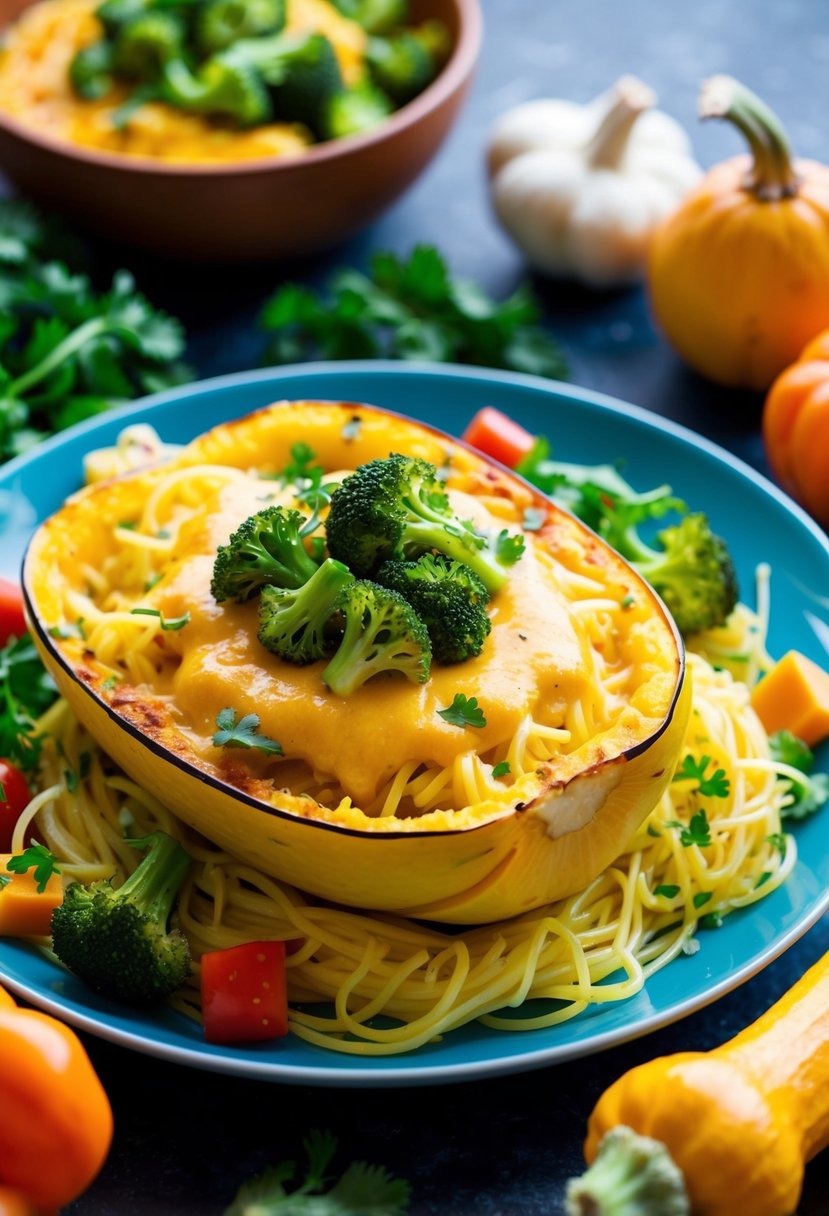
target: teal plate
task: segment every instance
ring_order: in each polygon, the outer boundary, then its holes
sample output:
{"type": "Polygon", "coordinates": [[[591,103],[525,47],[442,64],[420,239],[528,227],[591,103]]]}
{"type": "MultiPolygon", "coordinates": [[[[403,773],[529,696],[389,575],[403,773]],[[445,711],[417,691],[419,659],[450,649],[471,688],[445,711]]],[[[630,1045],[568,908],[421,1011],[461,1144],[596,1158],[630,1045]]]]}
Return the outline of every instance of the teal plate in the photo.
{"type": "MultiPolygon", "coordinates": [[[[34,526],[80,485],[83,454],[91,448],[111,444],[124,425],[150,422],[168,442],[184,442],[214,425],[280,399],[331,399],[370,403],[396,410],[459,435],[475,411],[486,404],[502,409],[530,429],[550,435],[558,458],[589,463],[624,459],[626,476],[643,490],[669,479],[676,493],[709,515],[714,529],[728,538],[748,600],[759,561],[772,565],[771,653],[777,656],[794,647],[825,666],[829,652],[829,539],[801,510],[752,469],[691,432],[630,405],[569,386],[516,375],[473,369],[374,362],[301,366],[225,377],[161,394],[67,432],[0,470],[0,574],[16,577],[25,543],[34,526]]],[[[405,1056],[382,1059],[342,1056],[289,1037],[277,1043],[238,1049],[204,1044],[198,1026],[172,1010],[138,1014],[98,997],[24,943],[0,942],[0,976],[12,991],[78,1027],[122,1045],[180,1063],[273,1081],[320,1085],[418,1085],[486,1077],[545,1066],[633,1039],[693,1012],[750,978],[802,935],[829,906],[829,815],[823,814],[797,826],[799,860],[786,886],[755,905],[731,914],[721,929],[700,934],[701,949],[693,957],[681,957],[649,980],[644,991],[622,1003],[599,1006],[554,1029],[504,1033],[473,1024],[405,1056]]],[[[817,760],[829,770],[829,749],[824,747],[817,760]]]]}

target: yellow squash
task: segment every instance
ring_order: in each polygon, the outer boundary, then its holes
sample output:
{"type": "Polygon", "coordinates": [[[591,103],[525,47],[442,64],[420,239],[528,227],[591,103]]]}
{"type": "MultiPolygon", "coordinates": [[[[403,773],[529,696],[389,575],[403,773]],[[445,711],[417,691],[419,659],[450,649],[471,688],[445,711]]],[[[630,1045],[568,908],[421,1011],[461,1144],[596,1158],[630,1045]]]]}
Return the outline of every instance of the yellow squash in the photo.
{"type": "Polygon", "coordinates": [[[776,375],[795,360],[807,342],[829,322],[829,167],[812,161],[792,159],[786,134],[775,116],[754,94],[731,78],[720,76],[706,83],[701,94],[700,117],[726,119],[738,128],[750,144],[752,156],[740,156],[714,166],[656,233],[651,246],[648,274],[652,309],[667,338],[689,365],[718,383],[765,391],[776,375]]]}
{"type": "Polygon", "coordinates": [[[283,403],[208,432],[166,465],[87,488],[38,530],[26,556],[24,584],[38,645],[61,690],[82,722],[128,773],[163,799],[182,819],[239,857],[304,890],[344,904],[458,923],[476,923],[511,916],[581,889],[619,853],[671,780],[691,703],[681,640],[666,610],[649,586],[589,530],[525,483],[439,431],[375,408],[347,403],[283,403]],[[255,604],[217,605],[207,591],[214,553],[230,532],[227,509],[211,516],[212,494],[245,518],[280,483],[246,476],[251,470],[270,475],[286,466],[298,441],[309,445],[328,474],[400,450],[448,469],[447,487],[470,512],[516,530],[530,507],[541,527],[526,534],[528,553],[491,604],[492,632],[481,656],[462,664],[437,667],[423,686],[395,677],[374,677],[348,699],[330,695],[320,680],[321,663],[292,668],[263,649],[256,640],[255,604]],[[590,707],[597,694],[589,674],[609,647],[628,690],[623,703],[578,746],[538,758],[514,783],[489,782],[480,797],[465,803],[456,796],[419,814],[414,805],[399,813],[365,812],[383,779],[428,757],[460,780],[465,761],[506,745],[530,708],[541,717],[570,714],[573,701],[590,707]],[[111,650],[118,640],[99,610],[129,603],[118,590],[95,588],[96,571],[122,569],[115,538],[168,548],[159,580],[150,580],[143,603],[153,606],[157,619],[119,614],[134,633],[157,629],[148,649],[167,675],[127,679],[132,655],[111,650]],[[262,732],[283,744],[285,760],[212,746],[219,710],[259,715],[262,732]],[[586,588],[587,638],[614,596],[619,624],[593,644],[577,641],[564,585],[569,577],[586,588]],[[172,492],[193,499],[170,540],[137,536],[134,521],[152,505],[155,519],[172,492]],[[477,695],[487,714],[486,729],[457,728],[438,716],[456,692],[477,695]],[[158,613],[189,622],[176,631],[157,631],[158,613]],[[188,491],[188,478],[202,479],[198,493],[188,491]]]}
{"type": "MultiPolygon", "coordinates": [[[[587,1162],[593,1162],[607,1133],[624,1126],[666,1146],[682,1176],[693,1216],[732,1216],[740,1212],[756,1216],[793,1216],[801,1193],[805,1163],[829,1145],[829,958],[827,954],[757,1021],[715,1051],[682,1053],[650,1061],[624,1074],[600,1098],[590,1118],[585,1151],[587,1162]]],[[[596,1214],[616,1210],[609,1195],[607,1207],[591,1187],[589,1170],[571,1197],[584,1205],[575,1209],[596,1214]]],[[[642,1194],[641,1215],[665,1216],[665,1200],[654,1203],[642,1194]]],[[[640,1178],[648,1161],[636,1163],[640,1178]]],[[[619,1140],[620,1156],[631,1151],[619,1140]]]]}

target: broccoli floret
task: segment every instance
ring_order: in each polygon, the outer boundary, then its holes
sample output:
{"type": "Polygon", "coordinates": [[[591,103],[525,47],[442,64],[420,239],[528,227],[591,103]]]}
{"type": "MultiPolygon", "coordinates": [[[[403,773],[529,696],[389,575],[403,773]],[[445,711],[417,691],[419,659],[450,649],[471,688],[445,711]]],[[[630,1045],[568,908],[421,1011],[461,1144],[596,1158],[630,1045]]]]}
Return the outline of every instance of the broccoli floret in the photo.
{"type": "Polygon", "coordinates": [[[286,17],[286,0],[210,0],[197,11],[195,25],[195,37],[198,48],[204,55],[222,50],[238,40],[277,33],[284,28],[286,17]]]}
{"type": "MultiPolygon", "coordinates": [[[[445,491],[437,479],[435,466],[422,459],[393,454],[387,458],[370,461],[348,476],[332,495],[326,530],[330,555],[347,564],[358,577],[369,576],[387,559],[413,559],[433,549],[470,567],[480,578],[491,595],[497,592],[506,582],[506,569],[485,536],[478,532],[470,522],[459,519],[452,509],[445,491]]],[[[512,552],[510,560],[521,554],[512,552]]]]}
{"type": "Polygon", "coordinates": [[[157,80],[165,64],[179,55],[182,47],[184,32],[180,21],[171,13],[153,11],[137,17],[123,26],[118,33],[113,48],[113,71],[118,75],[137,81],[149,82],[157,80]]]}
{"type": "Polygon", "coordinates": [[[659,531],[657,538],[662,549],[656,549],[646,545],[632,529],[620,551],[652,585],[665,602],[682,634],[688,636],[723,624],[735,606],[738,596],[737,577],[731,556],[725,542],[712,531],[705,514],[688,514],[677,524],[659,531]]]}
{"type": "Polygon", "coordinates": [[[150,0],[106,0],[95,9],[95,14],[107,35],[111,38],[115,37],[121,28],[137,17],[147,12],[150,7],[150,0]]]}
{"type": "Polygon", "coordinates": [[[318,135],[321,140],[336,139],[359,134],[376,126],[392,113],[393,107],[389,99],[376,87],[367,80],[354,87],[332,93],[323,106],[318,123],[318,135]]]}
{"type": "Polygon", "coordinates": [[[247,600],[267,584],[298,589],[316,573],[318,566],[305,548],[301,530],[306,521],[299,512],[278,506],[271,506],[251,516],[231,535],[228,544],[219,548],[214,565],[210,591],[218,602],[230,599],[240,602],[247,600]]]}
{"type": "Polygon", "coordinates": [[[168,920],[192,860],[175,839],[160,831],[131,843],[148,851],[132,875],[116,890],[108,879],[85,885],[75,882],[67,888],[63,902],[52,915],[52,941],[55,954],[67,968],[95,990],[128,1004],[143,1005],[163,1000],[183,983],[190,971],[190,950],[186,937],[177,929],[168,932],[168,920]]]}
{"type": "Polygon", "coordinates": [[[415,562],[390,561],[383,564],[376,575],[377,582],[401,594],[412,606],[426,625],[430,637],[434,659],[443,664],[462,662],[481,653],[491,625],[486,607],[490,597],[482,581],[467,565],[430,554],[424,555],[415,562]]]}
{"type": "Polygon", "coordinates": [[[100,40],[84,47],[75,54],[69,65],[69,80],[76,94],[85,100],[95,100],[105,96],[112,86],[113,54],[112,44],[104,40],[100,40]]]}
{"type": "Polygon", "coordinates": [[[268,586],[262,588],[259,610],[259,640],[269,650],[289,662],[302,665],[333,654],[338,641],[329,626],[335,611],[335,604],[342,590],[354,581],[354,577],[343,564],[328,558],[300,589],[286,589],[268,586]]]}
{"type": "Polygon", "coordinates": [[[177,58],[166,65],[161,93],[168,103],[184,110],[212,115],[230,120],[243,127],[267,122],[272,114],[267,91],[258,73],[248,66],[231,60],[229,53],[217,55],[206,62],[197,74],[193,74],[183,60],[177,58]]]}
{"type": "Polygon", "coordinates": [[[405,31],[391,38],[369,38],[366,55],[367,66],[373,83],[388,95],[397,106],[402,106],[421,92],[433,79],[437,70],[437,65],[430,52],[412,31],[405,31]]]}
{"type": "Polygon", "coordinates": [[[587,466],[550,460],[548,443],[540,439],[532,453],[518,467],[518,471],[589,525],[646,578],[663,598],[682,634],[686,636],[723,624],[738,600],[738,585],[734,564],[725,541],[713,533],[705,514],[689,514],[685,503],[674,496],[667,484],[639,494],[612,465],[587,466]],[[657,536],[658,548],[648,545],[640,535],[639,526],[673,511],[683,516],[678,524],[661,530],[657,536]]]}
{"type": "Polygon", "coordinates": [[[318,139],[322,132],[322,115],[330,99],[344,87],[337,57],[330,40],[321,34],[311,34],[288,50],[279,65],[272,68],[260,58],[260,70],[270,87],[270,94],[274,115],[279,120],[304,123],[318,139]]]}
{"type": "Polygon", "coordinates": [[[398,672],[414,683],[424,683],[429,677],[431,651],[429,636],[425,625],[408,602],[395,592],[366,580],[359,580],[342,590],[335,606],[344,619],[344,633],[337,652],[322,674],[322,678],[333,693],[347,697],[369,679],[382,672],[398,672]]]}
{"type": "Polygon", "coordinates": [[[409,13],[409,0],[335,0],[336,6],[342,14],[361,25],[370,34],[381,34],[386,33],[406,23],[409,13]]]}

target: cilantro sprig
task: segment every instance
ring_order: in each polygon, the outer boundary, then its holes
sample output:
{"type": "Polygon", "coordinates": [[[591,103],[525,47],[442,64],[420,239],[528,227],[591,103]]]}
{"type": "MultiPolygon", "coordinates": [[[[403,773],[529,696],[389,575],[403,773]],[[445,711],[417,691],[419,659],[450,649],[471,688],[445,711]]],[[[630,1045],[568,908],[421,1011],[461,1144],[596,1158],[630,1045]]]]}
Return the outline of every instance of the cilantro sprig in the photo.
{"type": "Polygon", "coordinates": [[[787,779],[790,785],[789,799],[780,814],[783,819],[799,820],[807,817],[829,802],[829,774],[813,772],[815,758],[812,751],[805,742],[786,729],[771,734],[769,740],[770,752],[773,759],[788,767],[787,779]]]}
{"type": "Polygon", "coordinates": [[[289,1192],[285,1184],[292,1182],[296,1173],[296,1162],[284,1161],[243,1184],[224,1216],[355,1216],[359,1213],[372,1216],[405,1216],[409,1209],[410,1187],[405,1180],[393,1178],[384,1167],[360,1162],[350,1164],[330,1189],[326,1190],[330,1180],[327,1174],[338,1145],[333,1133],[314,1130],[303,1142],[307,1163],[304,1181],[289,1192]]]}
{"type": "Polygon", "coordinates": [[[282,287],[266,304],[260,322],[272,336],[266,352],[266,361],[280,364],[316,359],[388,358],[419,361],[457,362],[509,369],[557,378],[566,376],[566,366],[558,343],[539,325],[540,311],[530,287],[522,286],[503,302],[495,302],[475,284],[453,278],[443,256],[432,246],[417,246],[405,260],[389,252],[376,252],[366,274],[350,268],[335,274],[322,294],[291,284],[282,287]]]}
{"type": "Polygon", "coordinates": [[[108,291],[98,292],[87,275],[69,267],[63,259],[77,262],[77,253],[32,209],[14,200],[0,200],[0,461],[19,454],[48,435],[138,396],[178,384],[190,378],[190,372],[180,361],[185,342],[179,322],[154,308],[136,289],[129,272],[118,271],[108,291]]]}
{"type": "Polygon", "coordinates": [[[258,750],[271,755],[284,755],[280,742],[259,734],[260,718],[256,713],[246,714],[237,721],[236,711],[230,706],[220,711],[216,719],[217,730],[213,737],[213,742],[216,747],[225,747],[258,750]]]}
{"type": "Polygon", "coordinates": [[[463,728],[467,727],[482,728],[486,726],[487,722],[483,709],[479,705],[476,696],[468,697],[462,693],[456,693],[450,706],[437,712],[447,723],[463,728]]]}
{"type": "Polygon", "coordinates": [[[61,873],[56,856],[45,846],[35,842],[22,852],[9,858],[6,868],[9,873],[23,874],[33,869],[37,892],[43,894],[52,875],[61,873]]]}
{"type": "Polygon", "coordinates": [[[689,780],[697,781],[697,792],[706,797],[714,797],[723,798],[727,797],[730,791],[730,782],[724,769],[715,767],[713,772],[706,771],[714,762],[710,756],[704,755],[697,759],[689,753],[684,756],[681,764],[671,779],[675,782],[689,780]]]}
{"type": "Polygon", "coordinates": [[[692,815],[687,825],[678,820],[666,821],[666,825],[680,830],[680,842],[684,848],[695,845],[701,848],[710,847],[712,843],[711,830],[705,810],[700,810],[692,815]]]}

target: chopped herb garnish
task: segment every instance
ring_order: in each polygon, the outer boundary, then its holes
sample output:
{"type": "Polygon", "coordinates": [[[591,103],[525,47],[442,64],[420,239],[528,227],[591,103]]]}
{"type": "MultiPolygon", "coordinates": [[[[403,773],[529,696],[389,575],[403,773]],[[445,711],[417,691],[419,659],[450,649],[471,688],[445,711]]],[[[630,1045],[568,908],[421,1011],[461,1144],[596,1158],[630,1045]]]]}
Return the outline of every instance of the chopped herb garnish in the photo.
{"type": "Polygon", "coordinates": [[[779,853],[781,858],[785,858],[787,850],[787,837],[785,833],[776,833],[765,837],[766,841],[772,845],[779,853]]]}
{"type": "Polygon", "coordinates": [[[161,572],[155,572],[145,581],[144,588],[145,593],[153,589],[161,580],[163,576],[161,572]]]}
{"type": "Polygon", "coordinates": [[[144,615],[158,618],[160,622],[160,626],[163,631],[178,631],[187,625],[191,621],[189,610],[184,613],[181,617],[175,618],[165,618],[159,610],[155,609],[138,607],[131,610],[131,614],[136,615],[144,615]]]}
{"type": "Polygon", "coordinates": [[[74,769],[71,768],[64,771],[64,779],[67,790],[70,793],[75,793],[78,788],[78,776],[74,769]]]}
{"type": "Polygon", "coordinates": [[[719,912],[715,911],[705,914],[699,918],[698,927],[705,930],[713,930],[721,928],[723,923],[723,915],[719,912]]]}
{"type": "Polygon", "coordinates": [[[755,889],[760,888],[768,882],[772,876],[772,871],[764,871],[757,880],[755,884],[755,889]]]}
{"type": "Polygon", "coordinates": [[[499,534],[496,540],[495,547],[496,559],[503,565],[513,565],[519,561],[525,552],[525,540],[521,534],[510,535],[505,528],[499,534]]]}
{"type": "Polygon", "coordinates": [[[674,774],[672,781],[694,780],[698,781],[698,791],[701,795],[709,797],[727,797],[730,791],[730,783],[724,769],[718,768],[710,775],[706,776],[706,770],[713,762],[711,756],[702,756],[698,761],[690,754],[686,754],[681,765],[674,774]]]}
{"type": "Polygon", "coordinates": [[[655,828],[651,825],[648,825],[647,830],[647,835],[654,838],[661,838],[661,833],[655,828]]]}
{"type": "Polygon", "coordinates": [[[229,707],[220,711],[216,719],[217,731],[212,738],[215,746],[258,750],[273,755],[283,755],[282,745],[277,741],[258,734],[260,719],[257,714],[247,714],[236,722],[236,711],[229,707]]]}
{"type": "Polygon", "coordinates": [[[687,827],[682,822],[674,820],[667,822],[666,826],[680,829],[680,842],[685,847],[696,845],[702,848],[709,847],[711,843],[710,828],[705,811],[701,810],[692,816],[687,827]]]}
{"type": "Polygon", "coordinates": [[[314,485],[319,485],[323,474],[322,466],[316,464],[316,454],[310,446],[303,442],[298,442],[291,446],[291,459],[277,476],[284,484],[299,483],[309,481],[314,485]]]}
{"type": "Polygon", "coordinates": [[[662,896],[668,899],[673,899],[679,894],[681,889],[678,885],[670,884],[664,884],[657,886],[654,890],[654,895],[662,896]]]}
{"type": "Polygon", "coordinates": [[[511,774],[510,762],[504,761],[495,765],[492,770],[492,776],[495,778],[500,778],[511,774]]]}
{"type": "Polygon", "coordinates": [[[465,694],[456,693],[450,706],[437,712],[447,723],[460,727],[467,727],[484,728],[487,723],[483,710],[479,706],[476,697],[467,698],[465,694]]]}
{"type": "Polygon", "coordinates": [[[103,691],[111,691],[120,681],[119,676],[112,674],[103,681],[101,687],[103,691]]]}
{"type": "Polygon", "coordinates": [[[711,900],[713,893],[711,892],[701,892],[696,893],[693,898],[694,907],[698,909],[703,906],[711,900]]]}
{"type": "Polygon", "coordinates": [[[626,610],[632,607],[635,603],[635,597],[631,594],[627,594],[621,601],[621,607],[626,610]]]}
{"type": "Polygon", "coordinates": [[[51,627],[48,631],[50,636],[54,638],[63,640],[75,637],[85,640],[84,622],[83,618],[79,618],[73,623],[64,623],[51,627]]]}
{"type": "Polygon", "coordinates": [[[50,877],[61,872],[54,855],[43,844],[35,843],[24,850],[21,854],[12,856],[7,863],[6,868],[9,872],[22,874],[33,868],[38,893],[43,893],[50,877]]]}
{"type": "Polygon", "coordinates": [[[132,531],[136,530],[138,526],[138,521],[134,520],[123,520],[118,522],[117,527],[121,529],[132,531]]]}

